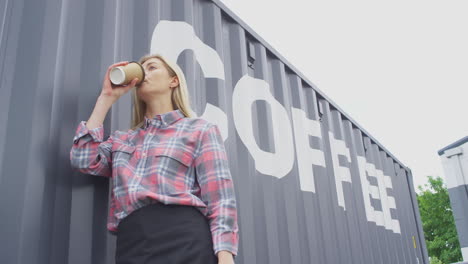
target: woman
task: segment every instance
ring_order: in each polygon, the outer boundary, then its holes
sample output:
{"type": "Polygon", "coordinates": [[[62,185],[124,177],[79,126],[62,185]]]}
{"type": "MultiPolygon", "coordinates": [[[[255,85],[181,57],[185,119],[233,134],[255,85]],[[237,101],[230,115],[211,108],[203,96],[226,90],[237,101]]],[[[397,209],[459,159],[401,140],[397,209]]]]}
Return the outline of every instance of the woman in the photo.
{"type": "Polygon", "coordinates": [[[223,140],[217,126],[203,119],[193,117],[184,75],[178,65],[157,54],[142,57],[139,61],[145,71],[145,80],[135,88],[138,78],[125,86],[115,86],[110,82],[109,73],[112,68],[128,64],[128,62],[121,62],[111,65],[106,72],[101,93],[97,100],[95,107],[88,121],[81,121],[77,128],[70,154],[71,166],[83,173],[111,177],[112,189],[107,229],[117,237],[115,258],[117,264],[142,263],[201,263],[206,264],[213,263],[232,264],[237,253],[238,241],[237,209],[234,189],[223,140]],[[107,113],[113,104],[123,95],[132,89],[133,105],[132,130],[113,132],[107,140],[103,140],[103,122],[107,113]]]}

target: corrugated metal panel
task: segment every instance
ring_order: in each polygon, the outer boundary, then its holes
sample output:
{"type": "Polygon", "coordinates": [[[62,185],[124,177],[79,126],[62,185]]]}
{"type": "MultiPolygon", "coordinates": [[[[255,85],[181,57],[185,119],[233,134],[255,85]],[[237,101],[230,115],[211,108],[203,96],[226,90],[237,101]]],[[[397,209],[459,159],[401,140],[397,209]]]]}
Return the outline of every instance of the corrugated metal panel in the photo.
{"type": "Polygon", "coordinates": [[[468,263],[468,137],[466,137],[444,148],[438,152],[441,158],[442,164],[444,168],[448,191],[451,204],[454,216],[457,231],[463,258],[463,261],[468,263]]]}
{"type": "MultiPolygon", "coordinates": [[[[113,263],[115,240],[105,229],[109,188],[107,179],[81,175],[70,168],[68,157],[75,129],[79,121],[88,119],[100,90],[102,78],[108,65],[119,60],[134,60],[151,51],[157,51],[176,60],[186,74],[194,108],[198,115],[216,122],[222,130],[234,179],[239,212],[240,244],[237,263],[428,263],[423,234],[410,171],[324,94],[219,1],[195,0],[134,1],[8,0],[1,3],[1,40],[0,153],[1,263],[113,263]]],[[[107,134],[116,129],[125,129],[129,126],[131,101],[128,93],[115,105],[104,124],[107,134]]]]}

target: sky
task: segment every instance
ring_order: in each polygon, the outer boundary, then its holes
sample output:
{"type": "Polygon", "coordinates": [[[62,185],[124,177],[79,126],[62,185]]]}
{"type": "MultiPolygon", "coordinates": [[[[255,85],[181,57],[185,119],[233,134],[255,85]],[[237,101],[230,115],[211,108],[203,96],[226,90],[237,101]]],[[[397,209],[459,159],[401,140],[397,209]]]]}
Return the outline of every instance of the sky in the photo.
{"type": "Polygon", "coordinates": [[[468,135],[468,33],[468,0],[422,1],[401,0],[385,1],[355,0],[351,1],[273,0],[220,0],[233,12],[295,67],[400,161],[412,170],[415,187],[427,183],[427,176],[440,176],[445,180],[444,172],[437,151],[468,135]]]}

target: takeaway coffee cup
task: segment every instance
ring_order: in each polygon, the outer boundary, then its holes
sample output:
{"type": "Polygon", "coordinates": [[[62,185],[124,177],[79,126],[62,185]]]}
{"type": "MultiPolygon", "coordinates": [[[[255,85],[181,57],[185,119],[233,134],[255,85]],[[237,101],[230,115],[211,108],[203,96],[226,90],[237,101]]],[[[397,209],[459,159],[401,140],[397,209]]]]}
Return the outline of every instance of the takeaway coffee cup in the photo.
{"type": "Polygon", "coordinates": [[[131,62],[124,66],[120,66],[112,68],[110,72],[110,79],[113,84],[118,85],[125,85],[130,83],[134,78],[138,78],[139,82],[135,85],[138,85],[142,83],[145,77],[145,73],[143,68],[142,65],[137,62],[131,61],[133,62],[131,62]]]}

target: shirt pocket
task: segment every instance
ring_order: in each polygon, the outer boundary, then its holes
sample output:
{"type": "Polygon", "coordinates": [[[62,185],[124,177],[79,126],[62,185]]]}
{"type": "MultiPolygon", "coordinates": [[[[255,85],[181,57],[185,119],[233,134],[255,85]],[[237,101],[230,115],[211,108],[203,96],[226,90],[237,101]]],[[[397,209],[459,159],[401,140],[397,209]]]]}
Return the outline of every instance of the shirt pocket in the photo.
{"type": "Polygon", "coordinates": [[[159,158],[163,160],[167,158],[177,162],[176,163],[172,162],[168,162],[167,165],[183,165],[186,167],[190,167],[193,161],[193,156],[191,152],[189,151],[178,149],[172,148],[166,149],[168,148],[154,148],[150,150],[149,149],[148,155],[152,156],[154,158],[159,158]]]}
{"type": "Polygon", "coordinates": [[[147,165],[150,167],[151,175],[156,175],[155,182],[161,181],[165,181],[164,192],[169,193],[175,193],[186,192],[194,183],[194,178],[187,176],[190,174],[191,166],[193,159],[191,152],[173,148],[163,148],[155,148],[148,151],[148,155],[152,156],[149,160],[150,164],[147,165]]]}
{"type": "Polygon", "coordinates": [[[136,149],[136,146],[133,146],[118,142],[114,141],[112,146],[113,164],[114,167],[125,166],[127,166],[129,162],[132,158],[136,149]]]}
{"type": "Polygon", "coordinates": [[[142,184],[146,186],[153,186],[147,188],[156,188],[161,192],[168,194],[179,194],[182,192],[186,194],[194,184],[195,180],[191,175],[191,165],[194,159],[191,151],[178,149],[174,148],[160,147],[148,150],[148,158],[146,162],[146,172],[148,172],[142,180],[142,184]],[[165,185],[158,185],[164,181],[165,185]]]}

